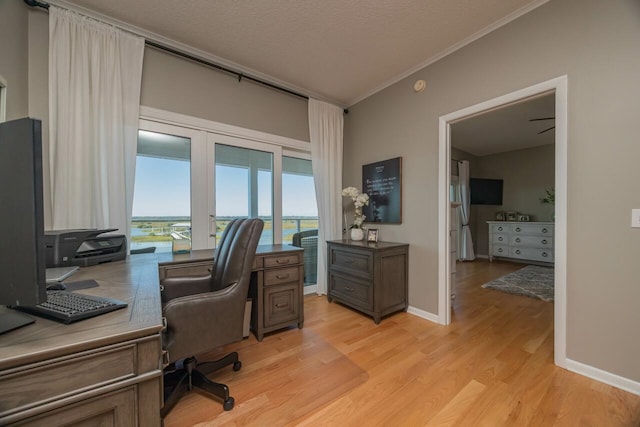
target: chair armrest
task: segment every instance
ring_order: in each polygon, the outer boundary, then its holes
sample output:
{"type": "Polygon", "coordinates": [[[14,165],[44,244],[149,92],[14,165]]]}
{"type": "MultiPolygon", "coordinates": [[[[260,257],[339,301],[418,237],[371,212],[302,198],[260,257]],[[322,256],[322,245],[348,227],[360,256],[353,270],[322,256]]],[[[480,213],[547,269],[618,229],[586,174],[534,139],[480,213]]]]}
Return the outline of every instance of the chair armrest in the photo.
{"type": "Polygon", "coordinates": [[[176,298],[190,295],[206,293],[210,291],[210,285],[211,275],[206,276],[190,277],[178,277],[166,278],[160,281],[162,291],[161,294],[162,303],[164,304],[176,298]]]}

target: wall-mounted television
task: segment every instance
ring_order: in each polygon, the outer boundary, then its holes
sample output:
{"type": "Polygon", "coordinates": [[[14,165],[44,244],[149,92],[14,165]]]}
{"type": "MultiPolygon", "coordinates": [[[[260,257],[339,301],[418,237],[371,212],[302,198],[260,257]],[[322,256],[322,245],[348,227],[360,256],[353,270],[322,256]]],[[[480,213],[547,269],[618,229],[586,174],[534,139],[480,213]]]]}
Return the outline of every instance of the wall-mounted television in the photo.
{"type": "Polygon", "coordinates": [[[503,205],[503,179],[470,178],[470,187],[471,205],[503,205]]]}

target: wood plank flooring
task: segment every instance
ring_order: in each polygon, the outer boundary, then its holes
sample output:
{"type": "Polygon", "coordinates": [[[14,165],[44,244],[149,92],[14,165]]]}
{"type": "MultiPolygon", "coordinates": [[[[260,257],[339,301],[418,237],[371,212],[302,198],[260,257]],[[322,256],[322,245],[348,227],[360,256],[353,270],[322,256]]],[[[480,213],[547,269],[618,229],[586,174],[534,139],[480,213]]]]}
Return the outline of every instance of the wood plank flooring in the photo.
{"type": "Polygon", "coordinates": [[[505,262],[479,260],[469,263],[458,263],[452,324],[444,327],[406,313],[391,315],[376,326],[370,318],[335,303],[329,304],[325,297],[309,296],[305,298],[305,323],[302,331],[295,328],[267,335],[261,344],[253,336],[210,355],[211,359],[232,350],[238,351],[243,364],[239,373],[228,369],[212,374],[210,378],[228,384],[237,404],[232,411],[224,412],[219,401],[212,401],[199,392],[192,392],[179,403],[165,420],[165,427],[234,425],[239,426],[604,426],[640,426],[640,397],[553,366],[553,303],[483,289],[480,285],[524,266],[505,262]]]}

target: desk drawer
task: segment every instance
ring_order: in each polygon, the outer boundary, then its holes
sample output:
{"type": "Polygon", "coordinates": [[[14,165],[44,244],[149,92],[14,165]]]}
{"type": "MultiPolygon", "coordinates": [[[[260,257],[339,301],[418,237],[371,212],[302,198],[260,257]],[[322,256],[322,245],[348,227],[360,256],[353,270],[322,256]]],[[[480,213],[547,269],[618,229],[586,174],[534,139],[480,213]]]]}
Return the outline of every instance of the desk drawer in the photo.
{"type": "Polygon", "coordinates": [[[300,294],[300,286],[298,282],[289,283],[272,286],[264,289],[264,324],[266,328],[282,324],[286,324],[300,319],[300,315],[301,305],[299,304],[300,294]]]}
{"type": "Polygon", "coordinates": [[[24,369],[4,372],[0,378],[0,417],[4,415],[48,402],[135,376],[137,361],[137,351],[135,343],[123,346],[109,348],[99,351],[80,353],[73,356],[55,359],[46,364],[27,365],[24,369]]]}
{"type": "Polygon", "coordinates": [[[264,256],[264,268],[268,268],[281,267],[289,265],[296,265],[302,263],[301,254],[297,253],[293,254],[288,254],[272,256],[264,256]]]}
{"type": "Polygon", "coordinates": [[[284,268],[277,269],[265,270],[264,275],[264,285],[269,286],[293,281],[298,282],[300,277],[299,272],[300,268],[298,265],[294,267],[284,268]]]}

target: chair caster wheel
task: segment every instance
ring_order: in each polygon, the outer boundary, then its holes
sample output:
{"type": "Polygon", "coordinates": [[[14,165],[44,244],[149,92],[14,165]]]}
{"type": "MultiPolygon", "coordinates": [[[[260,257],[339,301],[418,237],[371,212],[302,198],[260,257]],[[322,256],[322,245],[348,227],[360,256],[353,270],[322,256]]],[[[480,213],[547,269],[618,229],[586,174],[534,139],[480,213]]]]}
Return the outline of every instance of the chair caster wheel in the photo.
{"type": "Polygon", "coordinates": [[[233,367],[233,371],[239,371],[241,369],[242,365],[241,361],[236,361],[238,362],[234,362],[233,367]]]}
{"type": "Polygon", "coordinates": [[[229,399],[224,400],[223,405],[224,412],[225,411],[229,411],[233,409],[234,405],[234,398],[232,397],[227,398],[229,399]]]}

